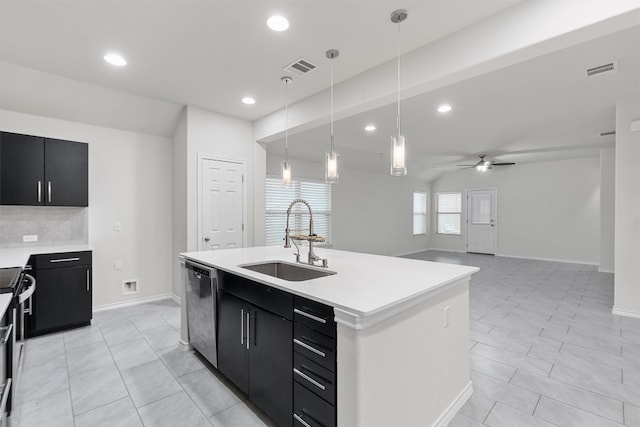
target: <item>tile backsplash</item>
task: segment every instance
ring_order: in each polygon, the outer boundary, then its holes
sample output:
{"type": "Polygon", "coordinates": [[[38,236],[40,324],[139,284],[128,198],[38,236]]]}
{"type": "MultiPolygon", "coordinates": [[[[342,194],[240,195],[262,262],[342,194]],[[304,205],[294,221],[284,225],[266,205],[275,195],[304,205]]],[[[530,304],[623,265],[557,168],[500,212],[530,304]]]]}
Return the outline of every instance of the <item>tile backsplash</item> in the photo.
{"type": "Polygon", "coordinates": [[[0,248],[28,246],[40,246],[88,244],[88,208],[80,207],[20,206],[0,206],[0,248]],[[38,235],[38,241],[34,243],[23,243],[23,235],[38,235]]]}

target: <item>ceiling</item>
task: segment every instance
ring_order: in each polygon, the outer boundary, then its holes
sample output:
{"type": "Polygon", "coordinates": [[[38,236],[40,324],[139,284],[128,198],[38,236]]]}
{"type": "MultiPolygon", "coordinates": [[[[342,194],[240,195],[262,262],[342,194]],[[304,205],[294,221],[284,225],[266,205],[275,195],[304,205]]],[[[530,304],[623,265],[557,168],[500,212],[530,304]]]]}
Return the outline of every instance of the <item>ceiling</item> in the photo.
{"type": "MultiPolygon", "coordinates": [[[[520,163],[598,155],[601,147],[613,145],[615,136],[600,137],[600,133],[615,130],[615,103],[617,99],[640,97],[640,25],[625,30],[423,94],[402,101],[402,128],[408,138],[407,165],[410,174],[426,180],[435,179],[444,172],[457,170],[456,164],[476,163],[478,154],[487,154],[489,158],[520,163]],[[617,59],[619,67],[617,72],[592,78],[586,78],[586,69],[606,63],[617,59]],[[454,110],[443,115],[435,110],[442,103],[450,103],[454,110]]],[[[396,132],[396,104],[391,104],[335,122],[335,142],[342,166],[374,172],[389,173],[390,136],[396,132]],[[378,129],[370,133],[363,131],[366,124],[374,124],[378,129]]],[[[288,137],[290,158],[320,162],[329,145],[329,124],[288,137]]],[[[283,139],[267,145],[268,155],[281,157],[284,147],[283,139]]]]}
{"type": "MultiPolygon", "coordinates": [[[[485,18],[515,4],[521,0],[472,0],[450,1],[388,0],[295,1],[241,0],[225,1],[203,0],[98,0],[30,1],[0,0],[0,61],[41,71],[85,83],[179,105],[192,105],[253,121],[283,107],[284,94],[279,78],[284,74],[282,67],[302,57],[319,66],[307,75],[295,79],[290,89],[291,103],[327,88],[329,77],[325,51],[332,47],[340,50],[335,82],[345,80],[395,57],[397,29],[389,20],[390,13],[400,7],[409,9],[409,17],[402,26],[402,51],[409,51],[485,18]],[[266,27],[266,19],[275,12],[285,15],[291,23],[290,29],[282,33],[273,32],[266,27]],[[112,50],[120,52],[129,62],[123,69],[110,66],[103,61],[103,55],[112,50]],[[248,94],[258,101],[250,107],[239,101],[248,94]]],[[[87,88],[78,86],[80,93],[87,88]]]]}

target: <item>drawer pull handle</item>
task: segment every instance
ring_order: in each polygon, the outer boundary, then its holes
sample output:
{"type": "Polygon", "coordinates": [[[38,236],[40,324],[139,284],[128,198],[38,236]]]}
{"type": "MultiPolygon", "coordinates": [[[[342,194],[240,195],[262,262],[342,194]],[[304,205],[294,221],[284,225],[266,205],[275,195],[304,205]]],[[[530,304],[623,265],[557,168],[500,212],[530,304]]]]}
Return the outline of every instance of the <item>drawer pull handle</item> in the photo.
{"type": "Polygon", "coordinates": [[[294,420],[298,421],[301,424],[305,427],[310,427],[312,426],[305,421],[298,415],[294,413],[293,416],[294,420]]]}
{"type": "Polygon", "coordinates": [[[75,261],[79,261],[81,259],[78,257],[73,257],[75,258],[70,258],[54,259],[50,260],[50,263],[69,262],[75,261]]]}
{"type": "Polygon", "coordinates": [[[4,414],[6,409],[7,401],[10,394],[10,390],[12,382],[12,378],[8,378],[4,384],[3,385],[1,398],[0,409],[0,413],[4,414]]]}
{"type": "Polygon", "coordinates": [[[294,339],[293,342],[298,345],[320,356],[324,358],[326,357],[326,353],[319,350],[297,339],[294,339]]]}
{"type": "Polygon", "coordinates": [[[325,324],[327,323],[326,319],[321,318],[308,313],[298,309],[294,309],[294,313],[299,314],[306,317],[323,324],[325,324]]]}
{"type": "Polygon", "coordinates": [[[293,370],[295,374],[301,377],[322,390],[326,390],[326,387],[322,384],[295,368],[293,370]]]}
{"type": "Polygon", "coordinates": [[[1,342],[1,345],[5,345],[9,341],[11,333],[13,329],[13,323],[8,326],[0,329],[0,330],[4,330],[4,335],[1,342]]]}

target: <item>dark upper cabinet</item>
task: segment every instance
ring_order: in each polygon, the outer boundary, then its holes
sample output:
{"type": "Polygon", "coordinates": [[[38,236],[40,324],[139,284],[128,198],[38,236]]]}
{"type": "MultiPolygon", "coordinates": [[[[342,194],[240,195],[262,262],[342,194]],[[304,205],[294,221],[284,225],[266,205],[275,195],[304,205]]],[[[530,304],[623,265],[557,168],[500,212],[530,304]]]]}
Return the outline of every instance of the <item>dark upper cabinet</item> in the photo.
{"type": "Polygon", "coordinates": [[[88,144],[84,143],[53,139],[45,139],[44,150],[44,158],[46,189],[45,205],[58,206],[88,206],[88,144]]]}
{"type": "Polygon", "coordinates": [[[45,138],[33,136],[2,132],[0,136],[0,205],[55,206],[88,206],[88,145],[84,143],[45,138]]]}
{"type": "Polygon", "coordinates": [[[42,205],[44,200],[44,138],[3,132],[0,135],[0,205],[42,205]]]}

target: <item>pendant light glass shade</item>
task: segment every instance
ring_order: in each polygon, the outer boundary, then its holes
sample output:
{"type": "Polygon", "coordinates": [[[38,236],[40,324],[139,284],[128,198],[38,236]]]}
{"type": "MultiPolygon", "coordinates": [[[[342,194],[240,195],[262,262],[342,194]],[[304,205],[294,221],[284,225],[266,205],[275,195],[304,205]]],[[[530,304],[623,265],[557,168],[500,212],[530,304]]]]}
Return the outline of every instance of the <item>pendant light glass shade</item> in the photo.
{"type": "Polygon", "coordinates": [[[338,155],[335,151],[331,151],[326,153],[325,160],[325,182],[331,184],[338,183],[339,178],[338,167],[338,155]]]}
{"type": "Polygon", "coordinates": [[[391,136],[391,169],[390,171],[392,176],[403,176],[407,174],[407,171],[405,161],[405,155],[406,151],[405,147],[406,137],[402,135],[391,136]]]}
{"type": "Polygon", "coordinates": [[[390,172],[392,176],[402,176],[407,175],[406,161],[406,136],[401,133],[400,97],[400,23],[406,19],[408,15],[406,10],[397,10],[391,13],[391,22],[398,25],[397,63],[397,135],[391,137],[391,159],[390,172]]]}
{"type": "Polygon", "coordinates": [[[288,157],[288,84],[292,82],[292,78],[288,76],[281,77],[281,81],[285,84],[285,91],[286,95],[285,100],[285,142],[284,159],[281,163],[282,179],[282,185],[290,185],[292,180],[291,164],[288,157]]]}
{"type": "Polygon", "coordinates": [[[335,150],[334,145],[334,91],[333,68],[333,60],[339,55],[339,51],[335,49],[326,50],[326,55],[331,61],[330,101],[330,114],[331,126],[330,147],[330,151],[326,153],[325,160],[325,182],[331,184],[338,183],[339,179],[338,164],[338,154],[335,150]]]}

